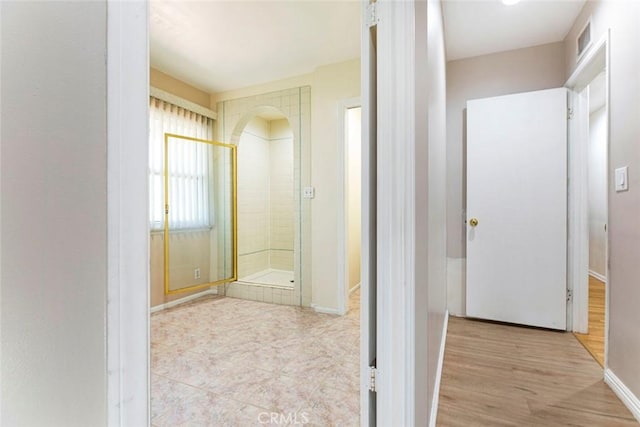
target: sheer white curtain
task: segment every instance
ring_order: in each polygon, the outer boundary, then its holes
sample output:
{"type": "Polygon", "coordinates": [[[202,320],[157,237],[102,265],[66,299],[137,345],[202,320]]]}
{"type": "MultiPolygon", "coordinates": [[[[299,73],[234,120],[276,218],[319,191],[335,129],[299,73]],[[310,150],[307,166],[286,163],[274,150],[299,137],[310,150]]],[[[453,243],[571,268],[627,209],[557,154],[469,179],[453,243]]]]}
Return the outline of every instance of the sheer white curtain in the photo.
{"type": "MultiPolygon", "coordinates": [[[[212,147],[210,145],[181,139],[171,138],[169,144],[169,168],[170,228],[175,229],[202,228],[211,226],[210,203],[210,168],[212,147]]],[[[150,227],[155,230],[164,228],[164,141],[165,133],[169,133],[211,141],[213,134],[213,121],[209,118],[158,99],[151,96],[150,101],[149,164],[150,193],[150,227]]]]}

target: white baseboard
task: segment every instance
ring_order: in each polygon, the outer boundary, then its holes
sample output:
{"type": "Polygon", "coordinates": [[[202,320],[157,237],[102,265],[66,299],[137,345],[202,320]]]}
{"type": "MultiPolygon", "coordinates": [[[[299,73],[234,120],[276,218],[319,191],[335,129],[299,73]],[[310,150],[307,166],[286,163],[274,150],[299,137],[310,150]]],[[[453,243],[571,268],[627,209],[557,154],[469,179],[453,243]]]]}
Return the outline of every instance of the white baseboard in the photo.
{"type": "Polygon", "coordinates": [[[329,314],[338,315],[340,314],[338,310],[339,309],[325,307],[319,306],[315,304],[311,303],[311,308],[315,311],[319,313],[329,314]]]}
{"type": "Polygon", "coordinates": [[[349,295],[350,295],[359,289],[361,285],[360,281],[359,283],[358,283],[349,290],[349,295]]]}
{"type": "Polygon", "coordinates": [[[151,306],[150,312],[153,313],[161,311],[190,301],[201,297],[207,295],[217,295],[218,291],[217,287],[212,287],[204,291],[191,295],[169,302],[152,307],[151,306]]]}
{"type": "Polygon", "coordinates": [[[589,270],[588,274],[593,277],[603,282],[604,283],[608,282],[607,281],[606,277],[598,273],[591,270],[589,270]]]}
{"type": "Polygon", "coordinates": [[[440,386],[443,368],[446,341],[449,315],[448,309],[445,313],[440,349],[439,352],[437,369],[436,373],[432,403],[429,421],[429,427],[435,427],[437,417],[439,401],[440,386]]]}
{"type": "Polygon", "coordinates": [[[605,375],[604,380],[629,410],[639,423],[640,421],[640,399],[636,396],[627,387],[608,367],[605,371],[605,375]]]}

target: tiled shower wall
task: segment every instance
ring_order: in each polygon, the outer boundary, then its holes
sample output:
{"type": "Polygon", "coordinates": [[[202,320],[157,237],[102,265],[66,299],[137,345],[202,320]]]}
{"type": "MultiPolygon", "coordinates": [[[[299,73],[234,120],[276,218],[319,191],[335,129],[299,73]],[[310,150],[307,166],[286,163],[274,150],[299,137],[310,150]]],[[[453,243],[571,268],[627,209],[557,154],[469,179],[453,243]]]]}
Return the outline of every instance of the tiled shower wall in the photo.
{"type": "MultiPolygon", "coordinates": [[[[226,295],[267,302],[309,306],[311,301],[311,281],[310,258],[311,249],[310,234],[310,201],[301,198],[302,185],[310,185],[311,87],[305,86],[220,102],[217,105],[218,118],[215,131],[217,140],[238,145],[242,134],[250,121],[264,113],[277,111],[285,116],[293,135],[292,154],[293,162],[292,172],[293,182],[293,209],[288,210],[294,221],[285,219],[286,213],[281,220],[274,220],[273,227],[279,228],[283,242],[288,233],[293,234],[292,251],[288,251],[289,246],[270,250],[274,263],[272,268],[288,266],[292,258],[295,285],[293,289],[275,289],[240,283],[228,284],[225,290],[226,295]]],[[[281,201],[274,209],[286,210],[286,201],[281,201]]],[[[272,124],[274,137],[278,134],[278,124],[272,124]]],[[[277,147],[275,156],[284,156],[284,151],[277,147]]],[[[243,266],[239,261],[239,277],[243,266]]],[[[268,216],[272,217],[270,208],[268,216]]],[[[269,227],[273,226],[269,219],[269,227]]]]}
{"type": "Polygon", "coordinates": [[[237,176],[238,196],[238,277],[241,278],[269,268],[269,207],[270,203],[269,184],[269,123],[262,119],[256,118],[247,124],[238,145],[238,172],[237,176]]]}
{"type": "Polygon", "coordinates": [[[287,119],[270,121],[269,146],[269,153],[270,183],[269,187],[270,201],[270,244],[269,248],[270,268],[282,270],[293,271],[293,250],[295,223],[295,215],[293,163],[293,136],[287,119]]]}
{"type": "Polygon", "coordinates": [[[288,121],[284,119],[268,121],[261,118],[254,118],[247,124],[238,145],[238,223],[239,262],[238,275],[239,279],[270,268],[282,270],[293,271],[293,248],[295,224],[295,208],[293,188],[293,136],[288,121]]]}

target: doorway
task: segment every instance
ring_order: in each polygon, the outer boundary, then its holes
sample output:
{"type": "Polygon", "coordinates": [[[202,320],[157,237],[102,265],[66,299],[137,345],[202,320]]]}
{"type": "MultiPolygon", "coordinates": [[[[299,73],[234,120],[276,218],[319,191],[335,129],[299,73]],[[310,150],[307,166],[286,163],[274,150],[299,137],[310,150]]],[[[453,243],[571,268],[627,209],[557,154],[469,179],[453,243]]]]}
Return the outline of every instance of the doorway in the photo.
{"type": "Polygon", "coordinates": [[[604,368],[605,338],[606,295],[607,273],[607,225],[608,219],[607,196],[607,170],[608,124],[606,88],[606,71],[602,70],[588,85],[583,91],[588,102],[587,126],[588,138],[583,139],[583,143],[587,143],[587,209],[586,213],[588,228],[588,256],[587,317],[586,330],[575,332],[575,336],[600,365],[604,368]]]}
{"type": "Polygon", "coordinates": [[[346,314],[353,304],[350,302],[360,294],[356,292],[360,289],[361,281],[361,247],[362,225],[362,129],[362,109],[358,98],[340,103],[341,126],[343,130],[342,134],[341,155],[342,177],[340,185],[342,205],[342,223],[340,232],[341,249],[339,259],[342,263],[339,290],[340,288],[339,310],[340,314],[346,314]]]}
{"type": "MultiPolygon", "coordinates": [[[[141,343],[148,343],[148,339],[146,333],[139,335],[146,328],[148,320],[147,312],[140,311],[141,316],[138,323],[131,322],[131,326],[127,321],[128,318],[120,314],[118,310],[122,307],[124,312],[135,311],[136,313],[142,308],[146,309],[144,298],[148,294],[148,290],[144,291],[134,286],[123,287],[118,285],[120,283],[110,278],[110,283],[120,286],[118,289],[125,291],[112,296],[114,303],[109,307],[109,312],[119,316],[118,319],[122,319],[120,328],[116,331],[112,328],[109,331],[113,343],[122,343],[121,347],[115,348],[115,346],[110,347],[109,361],[115,368],[115,375],[113,381],[110,377],[109,386],[110,390],[113,390],[113,394],[109,400],[110,409],[116,416],[123,413],[122,417],[128,417],[132,411],[130,408],[134,405],[127,405],[126,412],[120,407],[116,407],[114,402],[130,402],[129,393],[130,390],[135,390],[136,394],[135,405],[133,408],[137,417],[145,417],[147,412],[143,410],[138,411],[139,408],[144,407],[148,404],[148,391],[147,387],[148,381],[148,373],[147,369],[149,362],[149,348],[147,344],[143,351],[141,343]],[[129,345],[131,341],[129,339],[131,330],[136,332],[136,337],[140,336],[140,340],[136,340],[137,345],[129,345]],[[133,387],[129,387],[131,380],[129,380],[132,372],[139,373],[132,379],[136,381],[133,387]],[[126,366],[126,372],[116,371],[122,366],[126,366]],[[136,298],[131,298],[131,292],[135,292],[136,298]],[[120,387],[119,384],[123,384],[127,387],[120,387]],[[132,363],[128,363],[130,359],[134,359],[132,363]],[[133,346],[136,351],[130,351],[133,346]],[[138,293],[141,298],[137,298],[138,293]],[[142,314],[146,315],[142,319],[142,314]],[[119,399],[120,395],[124,398],[119,399]]],[[[148,60],[144,55],[140,55],[140,52],[144,52],[147,46],[146,40],[148,40],[148,29],[145,19],[136,19],[140,17],[146,18],[148,13],[145,7],[133,8],[136,13],[127,14],[123,13],[131,9],[128,6],[115,4],[109,11],[111,19],[109,21],[112,28],[121,25],[126,27],[122,32],[114,31],[110,31],[110,36],[116,40],[110,40],[109,48],[111,57],[114,59],[110,64],[110,68],[114,69],[110,76],[110,84],[116,78],[121,78],[124,82],[129,83],[128,79],[135,79],[136,77],[145,75],[148,70],[148,60]],[[125,69],[133,68],[132,77],[116,72],[118,70],[115,64],[121,64],[122,58],[127,58],[125,69]],[[122,34],[129,34],[133,34],[132,40],[122,40],[119,44],[117,38],[122,34]],[[114,52],[118,50],[123,54],[118,57],[114,52]],[[139,39],[146,42],[135,43],[139,39]],[[146,67],[143,74],[140,69],[146,67]],[[130,53],[135,53],[135,55],[130,55],[130,53]]],[[[135,105],[137,114],[135,115],[136,121],[130,120],[128,116],[124,117],[126,123],[123,125],[130,126],[140,132],[140,142],[145,140],[146,129],[148,125],[145,121],[146,109],[139,105],[135,105]]],[[[139,179],[144,180],[145,174],[143,172],[147,169],[147,165],[140,165],[140,159],[145,157],[144,152],[134,158],[138,161],[125,162],[125,166],[129,167],[130,163],[138,163],[136,164],[131,164],[131,169],[135,170],[139,179]]],[[[141,249],[138,253],[140,256],[132,257],[131,260],[127,259],[126,265],[132,264],[134,259],[140,267],[146,264],[144,259],[148,253],[141,249]]],[[[307,104],[303,103],[292,102],[290,96],[287,100],[291,108],[298,106],[302,108],[302,115],[308,118],[311,114],[310,110],[305,110],[307,104]]],[[[203,326],[209,325],[212,335],[225,329],[221,324],[213,324],[210,320],[199,324],[203,326]]],[[[326,87],[336,82],[328,81],[335,76],[327,70],[323,70],[321,77],[328,82],[322,87],[326,87]]],[[[142,85],[136,86],[136,93],[145,93],[148,89],[148,80],[143,80],[142,85]]],[[[295,85],[287,86],[288,88],[301,85],[308,84],[310,77],[306,77],[302,79],[296,80],[295,85]]],[[[130,196],[136,201],[146,191],[146,186],[130,196]]],[[[311,299],[309,287],[309,293],[305,294],[305,290],[303,288],[301,297],[303,304],[311,299]]],[[[114,196],[121,197],[129,197],[130,193],[126,188],[122,189],[118,187],[115,189],[121,189],[123,194],[118,193],[114,196]]],[[[308,134],[311,130],[303,122],[299,127],[304,135],[308,134]]],[[[314,116],[315,123],[322,125],[323,119],[328,119],[319,114],[314,116]]],[[[334,405],[323,405],[326,407],[339,408],[343,406],[344,401],[336,401],[334,405]]],[[[297,311],[297,308],[277,306],[268,306],[270,308],[297,311]]],[[[290,330],[292,325],[289,318],[289,322],[283,322],[283,331],[290,330]]],[[[111,111],[117,112],[119,111],[115,106],[117,102],[110,102],[109,107],[111,111]]],[[[311,270],[304,265],[304,270],[300,273],[303,275],[309,275],[311,270]]],[[[360,341],[354,336],[349,338],[349,343],[355,344],[360,341]]],[[[115,84],[111,86],[119,96],[122,92],[118,92],[118,88],[125,89],[115,84]]],[[[341,331],[345,329],[341,325],[337,325],[331,330],[336,331],[341,331]]],[[[127,99],[136,98],[136,95],[127,90],[127,99]]],[[[110,118],[114,120],[122,117],[122,114],[111,114],[110,118]]],[[[333,194],[333,191],[320,193],[320,197],[316,201],[329,194],[333,194]]],[[[303,160],[307,159],[310,150],[301,153],[303,160]]],[[[226,320],[231,321],[235,311],[229,310],[229,316],[226,320]]],[[[304,99],[309,99],[308,95],[303,87],[302,92],[304,99]]],[[[309,228],[311,225],[309,221],[304,221],[302,226],[309,228]]],[[[316,98],[315,103],[321,104],[324,98],[316,98]]],[[[303,200],[302,203],[309,206],[312,202],[309,200],[303,200]]],[[[358,94],[354,90],[353,93],[345,93],[346,96],[353,96],[358,94]]],[[[134,425],[146,424],[145,420],[133,423],[134,425]]],[[[350,82],[356,82],[355,78],[344,79],[350,82]]],[[[332,121],[335,121],[335,114],[329,114],[332,121]]],[[[137,206],[141,206],[141,211],[146,203],[138,203],[137,206]]],[[[228,126],[223,132],[233,132],[228,126]]],[[[331,139],[336,133],[330,132],[332,134],[325,138],[331,139]]],[[[121,165],[116,160],[109,165],[121,165]]],[[[323,364],[319,362],[321,369],[325,369],[326,364],[323,364]]],[[[365,183],[365,194],[369,194],[367,185],[365,183]]],[[[299,328],[301,332],[306,333],[311,337],[305,330],[305,328],[299,328]]],[[[233,358],[225,358],[232,362],[238,362],[233,358]]],[[[338,394],[320,393],[324,396],[334,395],[338,394]]],[[[138,282],[139,283],[145,283],[144,276],[138,282]]],[[[367,245],[363,245],[363,250],[367,253],[367,245]]],[[[310,381],[307,383],[318,385],[318,382],[310,381]]],[[[331,106],[333,107],[331,113],[335,112],[335,103],[331,106]]],[[[363,165],[365,169],[369,163],[365,161],[363,165]]],[[[351,353],[357,358],[357,350],[351,353]]],[[[188,336],[184,336],[186,341],[192,338],[188,336]]],[[[218,135],[213,139],[222,140],[218,135]]],[[[144,249],[145,245],[143,240],[141,247],[144,249]]],[[[328,316],[319,316],[326,320],[328,316]]],[[[333,144],[326,144],[326,146],[333,147],[333,144]]],[[[135,224],[140,227],[140,220],[135,224]]],[[[326,130],[327,126],[319,126],[326,130]]],[[[328,337],[325,333],[322,338],[328,337]]],[[[361,5],[356,5],[358,10],[361,5]]],[[[300,189],[298,189],[298,194],[301,194],[300,189]]],[[[114,204],[114,209],[119,207],[114,204]]],[[[144,272],[144,267],[139,269],[144,272]]],[[[335,10],[335,6],[332,6],[332,10],[335,10]]],[[[345,14],[337,14],[341,17],[345,14]]],[[[116,152],[112,148],[110,152],[116,152]]],[[[305,313],[311,310],[303,310],[305,313]]],[[[158,357],[155,354],[152,359],[158,357]]],[[[217,100],[211,99],[212,103],[217,100]]],[[[364,326],[369,324],[365,321],[364,326]]],[[[359,39],[356,44],[359,46],[359,39]]],[[[275,62],[270,58],[270,62],[275,62]]],[[[323,139],[318,136],[318,140],[323,139]]],[[[305,179],[305,183],[310,182],[305,179]]],[[[127,285],[132,285],[128,281],[127,285]]],[[[110,327],[114,323],[110,322],[110,327]]],[[[272,355],[276,353],[266,353],[272,355]]],[[[126,230],[131,229],[128,226],[126,230]]],[[[359,66],[357,72],[359,74],[359,66]]],[[[117,83],[121,83],[118,79],[117,83]]],[[[315,93],[323,93],[319,91],[315,93]]],[[[234,410],[237,408],[230,408],[234,410]]]]}

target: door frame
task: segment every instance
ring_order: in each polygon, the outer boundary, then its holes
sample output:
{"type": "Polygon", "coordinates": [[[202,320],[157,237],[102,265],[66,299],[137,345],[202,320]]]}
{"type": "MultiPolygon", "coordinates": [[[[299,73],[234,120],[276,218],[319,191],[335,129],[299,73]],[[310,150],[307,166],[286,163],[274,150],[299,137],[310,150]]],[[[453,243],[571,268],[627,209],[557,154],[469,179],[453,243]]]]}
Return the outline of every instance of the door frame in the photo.
{"type": "MultiPolygon", "coordinates": [[[[148,19],[148,2],[122,2],[118,0],[107,0],[107,78],[108,146],[107,150],[108,254],[106,341],[107,345],[107,426],[150,425],[149,260],[148,205],[148,164],[140,160],[148,157],[149,36],[148,19]]],[[[368,0],[362,0],[362,33],[367,35],[362,40],[362,104],[363,123],[362,190],[363,222],[361,265],[361,415],[361,425],[374,424],[381,411],[376,412],[375,401],[370,406],[369,377],[368,366],[375,355],[376,341],[369,339],[370,326],[375,334],[376,298],[376,186],[377,172],[376,87],[377,83],[375,66],[377,62],[375,41],[370,38],[366,21],[368,0]]],[[[403,371],[393,367],[393,372],[402,372],[401,385],[408,378],[403,371]]],[[[395,349],[394,353],[408,357],[407,353],[395,349]]],[[[390,368],[387,381],[394,377],[390,368]]],[[[394,395],[394,402],[403,397],[394,395]]],[[[401,44],[402,51],[408,50],[401,44]]],[[[402,305],[397,312],[402,313],[402,305]]]]}
{"type": "MultiPolygon", "coordinates": [[[[426,231],[424,225],[427,217],[420,214],[416,193],[416,163],[420,172],[424,172],[426,165],[416,160],[416,155],[424,154],[416,144],[417,131],[422,132],[426,116],[416,114],[426,112],[427,96],[417,97],[416,88],[422,89],[423,75],[417,73],[416,64],[427,57],[427,25],[426,2],[399,2],[378,0],[374,15],[377,22],[377,61],[375,65],[377,77],[376,107],[377,113],[376,142],[376,180],[376,260],[377,324],[376,409],[375,420],[378,425],[428,425],[427,364],[418,357],[427,354],[427,322],[419,321],[426,312],[426,286],[416,286],[416,231],[426,231]]],[[[368,116],[364,107],[370,100],[363,97],[363,117],[368,116]]],[[[364,26],[372,17],[365,14],[363,20],[364,26]]],[[[371,66],[367,59],[363,58],[364,67],[371,66]]],[[[419,182],[422,195],[425,182],[419,182]]]]}
{"type": "MultiPolygon", "coordinates": [[[[605,70],[607,137],[606,143],[607,217],[608,219],[608,210],[610,171],[609,158],[610,136],[610,29],[604,36],[589,48],[576,68],[564,85],[574,93],[570,98],[570,105],[572,109],[572,119],[570,124],[569,141],[570,150],[576,155],[569,157],[570,165],[568,196],[569,203],[568,270],[568,288],[572,293],[573,298],[568,302],[568,330],[575,332],[586,332],[588,327],[588,294],[589,290],[588,279],[589,252],[588,209],[588,181],[587,168],[588,132],[583,131],[589,122],[588,104],[580,94],[598,74],[605,70]]],[[[605,338],[604,366],[606,370],[608,357],[609,319],[609,279],[605,283],[605,338]]],[[[609,244],[607,235],[605,254],[605,276],[609,278],[609,244]]]]}
{"type": "Polygon", "coordinates": [[[124,2],[117,0],[107,0],[107,204],[107,262],[108,266],[106,335],[107,353],[107,426],[147,426],[150,420],[149,389],[150,385],[149,294],[149,273],[148,162],[141,161],[148,158],[148,99],[149,95],[148,2],[124,2]]]}
{"type": "Polygon", "coordinates": [[[349,288],[349,273],[350,265],[348,256],[349,234],[348,218],[349,212],[348,206],[349,190],[348,192],[349,181],[348,177],[349,171],[348,138],[347,140],[348,124],[346,118],[347,110],[354,108],[362,107],[360,97],[356,97],[343,100],[338,103],[338,134],[337,138],[338,144],[338,187],[337,191],[338,197],[338,292],[338,314],[343,315],[347,313],[349,309],[348,305],[350,289],[349,288]]]}
{"type": "Polygon", "coordinates": [[[375,426],[377,415],[377,394],[370,390],[370,374],[369,367],[377,364],[377,208],[377,85],[377,29],[375,25],[370,27],[366,24],[370,18],[369,11],[370,0],[360,0],[361,8],[361,129],[362,148],[361,155],[362,167],[361,171],[362,181],[361,206],[361,260],[360,325],[360,420],[361,426],[375,426]]]}

